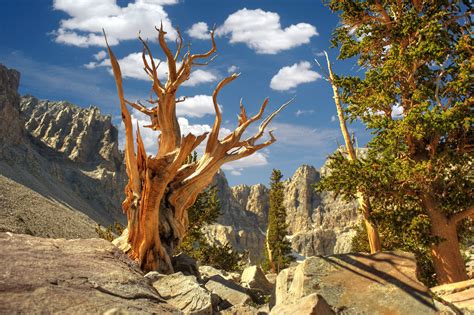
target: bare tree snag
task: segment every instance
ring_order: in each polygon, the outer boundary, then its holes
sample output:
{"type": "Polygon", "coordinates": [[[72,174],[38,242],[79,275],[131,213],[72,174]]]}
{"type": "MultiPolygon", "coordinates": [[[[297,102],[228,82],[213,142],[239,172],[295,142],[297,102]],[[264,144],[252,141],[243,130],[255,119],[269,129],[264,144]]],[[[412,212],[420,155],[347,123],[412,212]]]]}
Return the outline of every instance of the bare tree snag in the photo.
{"type": "Polygon", "coordinates": [[[215,57],[216,49],[214,31],[211,31],[212,48],[204,54],[191,54],[190,49],[181,57],[183,41],[178,29],[177,51],[173,54],[165,39],[165,32],[162,26],[157,28],[159,45],[166,58],[168,70],[167,82],[160,82],[157,70],[160,64],[155,64],[152,53],[146,41],[140,38],[143,45],[142,58],[145,72],[150,78],[156,99],[150,98],[150,106],[143,105],[139,102],[135,103],[125,100],[120,67],[106,39],[107,46],[116,83],[126,135],[125,152],[126,169],[129,179],[125,191],[126,197],[122,205],[128,219],[127,229],[114,243],[136,260],[144,271],[157,270],[164,273],[173,273],[170,257],[183,238],[188,224],[188,215],[187,210],[195,201],[199,193],[208,186],[216,173],[223,164],[246,157],[276,141],[270,130],[268,140],[258,143],[270,121],[291,101],[284,104],[264,120],[255,134],[242,140],[244,133],[250,125],[261,118],[268,103],[266,98],[257,114],[249,118],[242,104],[237,129],[222,139],[218,139],[222,118],[217,99],[222,88],[237,78],[239,74],[233,74],[219,82],[213,93],[213,101],[215,112],[215,121],[210,133],[197,136],[190,134],[182,137],[176,114],[176,106],[181,100],[176,98],[178,89],[182,83],[189,79],[193,65],[205,65],[215,57]],[[131,118],[127,105],[150,117],[150,125],[144,126],[159,132],[158,153],[147,157],[138,126],[136,130],[136,154],[131,118]],[[207,136],[208,138],[203,156],[195,162],[185,160],[207,136]]]}
{"type": "MultiPolygon", "coordinates": [[[[357,159],[355,150],[346,124],[346,120],[341,103],[338,88],[335,82],[334,76],[328,54],[324,51],[326,58],[329,75],[328,74],[328,79],[332,87],[341,131],[344,139],[346,149],[348,154],[348,159],[353,162],[357,159]]],[[[360,209],[362,212],[367,233],[371,254],[382,251],[380,238],[377,227],[369,220],[370,216],[370,201],[364,196],[363,192],[359,190],[357,193],[357,198],[360,209]]]]}

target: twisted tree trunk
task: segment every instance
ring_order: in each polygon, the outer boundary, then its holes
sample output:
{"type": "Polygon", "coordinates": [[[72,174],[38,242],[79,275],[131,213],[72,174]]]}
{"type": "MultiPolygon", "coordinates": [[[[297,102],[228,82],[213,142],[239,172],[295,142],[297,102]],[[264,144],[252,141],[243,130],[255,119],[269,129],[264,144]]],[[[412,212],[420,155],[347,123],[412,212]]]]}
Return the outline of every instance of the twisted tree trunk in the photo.
{"type": "Polygon", "coordinates": [[[188,80],[193,66],[206,64],[213,59],[216,48],[213,31],[211,32],[212,48],[204,54],[192,54],[189,50],[182,56],[180,66],[177,60],[181,57],[182,37],[178,30],[177,50],[173,55],[165,40],[165,32],[162,26],[157,30],[160,47],[166,57],[168,69],[168,79],[164,85],[160,80],[157,73],[158,67],[146,42],[140,38],[144,46],[142,56],[145,72],[150,78],[156,98],[148,100],[150,107],[145,106],[139,102],[134,103],[125,99],[122,84],[122,77],[120,67],[109,45],[107,45],[119,97],[123,122],[125,126],[125,156],[126,168],[129,179],[125,191],[126,197],[122,205],[128,219],[127,229],[114,243],[136,260],[144,271],[158,270],[164,273],[173,273],[170,257],[183,238],[188,224],[187,210],[195,201],[199,193],[208,186],[219,169],[223,164],[246,157],[276,141],[270,130],[268,140],[257,144],[269,123],[289,102],[285,103],[263,121],[255,134],[245,139],[241,139],[248,126],[261,118],[269,99],[266,99],[257,114],[248,118],[241,101],[238,127],[222,139],[218,139],[222,117],[217,101],[218,94],[223,87],[237,78],[239,74],[233,74],[220,82],[212,94],[215,112],[215,120],[211,132],[198,136],[191,134],[182,136],[176,115],[176,108],[181,100],[176,99],[177,90],[184,81],[188,80]],[[127,105],[149,116],[151,123],[147,127],[160,132],[158,153],[154,156],[147,156],[138,125],[136,129],[136,155],[131,117],[127,105]],[[204,153],[198,161],[187,161],[187,157],[208,137],[204,153]],[[203,64],[197,61],[212,58],[203,64]]]}
{"type": "Polygon", "coordinates": [[[426,209],[431,222],[431,234],[441,239],[436,243],[431,246],[431,253],[438,283],[442,284],[463,281],[469,279],[466,270],[463,258],[460,251],[459,241],[457,231],[457,224],[463,219],[469,217],[474,220],[474,207],[469,208],[450,217],[444,215],[435,197],[431,194],[425,193],[422,197],[423,204],[426,209]]]}
{"type": "MultiPolygon", "coordinates": [[[[334,76],[329,58],[326,52],[325,53],[329,73],[329,77],[328,79],[332,87],[341,131],[344,139],[346,149],[348,154],[348,159],[353,162],[357,159],[355,150],[349,134],[342,106],[337,85],[335,83],[334,76]]],[[[371,255],[382,250],[380,238],[377,227],[374,223],[370,221],[370,203],[361,190],[357,190],[357,200],[362,213],[367,232],[371,255]]]]}

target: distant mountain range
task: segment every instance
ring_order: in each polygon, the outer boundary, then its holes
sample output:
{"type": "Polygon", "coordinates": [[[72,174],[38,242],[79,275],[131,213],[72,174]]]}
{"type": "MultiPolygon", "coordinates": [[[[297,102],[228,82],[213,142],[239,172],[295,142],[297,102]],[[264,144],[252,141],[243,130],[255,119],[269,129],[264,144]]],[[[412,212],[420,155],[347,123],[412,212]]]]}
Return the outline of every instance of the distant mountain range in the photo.
{"type": "MultiPolygon", "coordinates": [[[[20,77],[19,73],[0,64],[0,230],[46,237],[96,237],[94,228],[97,223],[107,226],[117,222],[126,223],[121,207],[126,176],[122,153],[118,150],[118,130],[111,122],[111,116],[102,116],[96,106],[85,109],[66,102],[55,102],[39,100],[31,96],[20,96],[17,91],[20,77]]],[[[318,171],[313,166],[301,165],[291,178],[284,182],[289,233],[295,255],[307,256],[349,252],[355,226],[359,219],[355,204],[347,203],[329,193],[315,193],[313,186],[319,180],[325,169],[318,171]]],[[[241,185],[230,188],[223,172],[218,172],[213,181],[217,187],[222,209],[217,223],[206,227],[206,233],[211,240],[223,243],[230,242],[237,250],[249,250],[251,261],[262,260],[269,204],[268,188],[261,184],[251,186],[241,185]]]]}

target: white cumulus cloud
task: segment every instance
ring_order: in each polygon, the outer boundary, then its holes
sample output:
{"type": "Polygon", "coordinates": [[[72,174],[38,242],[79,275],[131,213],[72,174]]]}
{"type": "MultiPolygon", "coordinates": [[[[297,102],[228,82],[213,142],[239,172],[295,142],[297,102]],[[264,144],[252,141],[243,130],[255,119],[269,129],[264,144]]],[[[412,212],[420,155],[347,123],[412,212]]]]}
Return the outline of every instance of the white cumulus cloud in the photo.
{"type": "Polygon", "coordinates": [[[224,23],[217,30],[217,35],[230,37],[230,43],[244,43],[250,48],[261,54],[275,54],[281,51],[290,49],[304,44],[308,44],[312,36],[319,35],[315,27],[307,23],[300,23],[283,28],[280,23],[280,17],[277,13],[266,11],[259,9],[251,10],[244,8],[228,16],[224,23]]]}
{"type": "Polygon", "coordinates": [[[240,176],[245,168],[263,166],[268,164],[267,155],[263,152],[257,152],[249,156],[223,165],[222,169],[226,171],[230,171],[231,174],[235,176],[240,176]]]}
{"type": "Polygon", "coordinates": [[[299,84],[312,82],[316,80],[322,78],[320,74],[316,72],[311,70],[311,64],[307,61],[302,61],[302,62],[281,68],[275,76],[271,79],[270,86],[273,90],[284,91],[289,90],[298,86],[299,84]]]}
{"type": "Polygon", "coordinates": [[[197,117],[202,117],[208,114],[214,114],[214,107],[213,103],[212,96],[206,95],[194,95],[196,96],[186,98],[183,102],[177,103],[176,108],[177,114],[178,116],[197,117]]]}
{"type": "Polygon", "coordinates": [[[192,87],[200,84],[213,82],[217,80],[217,76],[213,73],[209,71],[198,69],[191,72],[189,79],[182,84],[184,86],[190,86],[192,87]]]}
{"type": "Polygon", "coordinates": [[[202,40],[206,40],[211,38],[209,29],[207,23],[203,22],[200,22],[193,24],[190,29],[189,28],[186,32],[190,37],[202,40]]]}
{"type": "Polygon", "coordinates": [[[142,37],[152,40],[156,40],[157,33],[154,27],[162,23],[164,28],[167,32],[167,38],[170,40],[175,40],[177,35],[163,6],[177,3],[179,0],[136,0],[123,7],[119,6],[116,0],[53,0],[53,7],[55,10],[62,11],[68,14],[70,18],[62,19],[60,22],[59,28],[52,33],[55,37],[55,41],[59,43],[81,47],[98,46],[105,46],[105,42],[102,34],[102,28],[106,31],[110,45],[116,45],[121,41],[125,40],[136,39],[140,31],[142,37]]]}

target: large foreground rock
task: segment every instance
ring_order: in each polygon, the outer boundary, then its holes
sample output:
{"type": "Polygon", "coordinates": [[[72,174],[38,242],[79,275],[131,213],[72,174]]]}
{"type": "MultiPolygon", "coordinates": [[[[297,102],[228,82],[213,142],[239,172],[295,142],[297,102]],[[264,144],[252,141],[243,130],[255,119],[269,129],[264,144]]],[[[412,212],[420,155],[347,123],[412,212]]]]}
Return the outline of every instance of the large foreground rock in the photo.
{"type": "Polygon", "coordinates": [[[235,282],[236,283],[240,283],[240,280],[241,276],[239,273],[235,272],[226,272],[228,271],[218,269],[211,266],[209,266],[203,265],[205,266],[200,266],[199,265],[198,270],[203,281],[206,282],[211,278],[214,276],[219,276],[227,280],[230,280],[235,282]]]}
{"type": "Polygon", "coordinates": [[[244,288],[229,280],[227,280],[218,275],[217,275],[210,278],[205,285],[205,288],[211,292],[219,297],[222,301],[220,304],[219,309],[224,309],[233,306],[241,304],[248,304],[252,302],[251,296],[249,296],[244,288]]]}
{"type": "Polygon", "coordinates": [[[255,266],[250,266],[245,269],[242,274],[241,278],[241,282],[242,286],[246,287],[246,288],[259,290],[266,294],[271,294],[273,287],[269,282],[266,277],[264,273],[260,267],[253,265],[255,266]]]}
{"type": "Polygon", "coordinates": [[[241,305],[243,304],[234,306],[219,312],[216,314],[223,315],[262,315],[265,313],[259,313],[259,312],[255,307],[248,305],[241,305]]]}
{"type": "Polygon", "coordinates": [[[145,276],[152,281],[153,286],[164,299],[170,304],[182,310],[185,314],[202,315],[212,315],[212,304],[211,293],[200,286],[195,276],[191,275],[185,276],[181,271],[170,275],[163,275],[156,272],[151,272],[145,276]]]}
{"type": "Polygon", "coordinates": [[[73,240],[40,238],[31,236],[8,233],[0,233],[0,266],[2,273],[0,280],[0,314],[50,314],[54,313],[71,314],[100,314],[115,309],[115,313],[126,312],[137,314],[157,313],[162,314],[180,314],[179,310],[163,302],[163,300],[132,261],[118,249],[107,241],[99,239],[77,239],[73,240]]]}
{"type": "Polygon", "coordinates": [[[293,303],[304,297],[314,293],[320,294],[335,311],[350,314],[432,314],[438,312],[428,290],[416,278],[416,267],[414,255],[402,252],[387,252],[373,255],[365,254],[349,254],[308,258],[298,266],[283,270],[277,277],[276,292],[276,306],[293,303]]]}
{"type": "Polygon", "coordinates": [[[314,293],[309,295],[298,300],[293,301],[287,304],[280,304],[275,307],[271,310],[270,315],[292,315],[296,314],[315,315],[331,315],[336,314],[329,305],[319,294],[314,293]]]}

